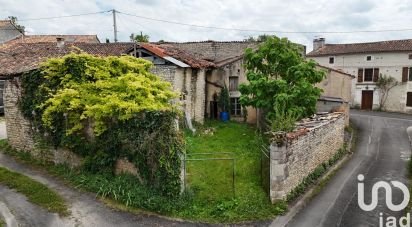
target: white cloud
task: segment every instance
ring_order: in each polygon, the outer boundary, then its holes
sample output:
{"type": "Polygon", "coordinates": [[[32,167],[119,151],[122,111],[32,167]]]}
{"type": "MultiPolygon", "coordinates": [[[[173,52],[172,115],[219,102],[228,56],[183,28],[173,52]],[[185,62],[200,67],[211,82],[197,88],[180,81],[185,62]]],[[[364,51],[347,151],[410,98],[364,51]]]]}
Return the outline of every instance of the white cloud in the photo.
{"type": "MultiPolygon", "coordinates": [[[[409,0],[385,0],[377,1],[367,0],[363,1],[353,0],[320,0],[316,1],[304,0],[275,1],[267,0],[243,1],[227,0],[119,0],[114,1],[106,0],[99,1],[83,0],[38,0],[30,3],[24,0],[0,0],[0,19],[12,15],[21,19],[60,16],[93,12],[115,9],[122,12],[148,17],[199,25],[234,28],[262,30],[297,31],[342,31],[365,30],[399,29],[412,27],[409,22],[411,18],[412,4],[409,0]]],[[[260,33],[197,28],[152,21],[120,14],[118,18],[119,41],[128,41],[130,33],[137,33],[142,31],[150,36],[152,41],[156,41],[160,39],[173,41],[212,40],[241,40],[251,35],[256,36],[260,33]]],[[[102,42],[107,38],[113,39],[112,13],[49,20],[21,21],[30,34],[97,34],[102,42]]],[[[312,44],[312,39],[316,36],[324,36],[328,42],[341,43],[375,41],[389,39],[403,39],[412,37],[412,30],[401,32],[379,33],[321,34],[297,34],[279,33],[275,35],[289,38],[294,41],[307,45],[310,51],[312,44]]]]}

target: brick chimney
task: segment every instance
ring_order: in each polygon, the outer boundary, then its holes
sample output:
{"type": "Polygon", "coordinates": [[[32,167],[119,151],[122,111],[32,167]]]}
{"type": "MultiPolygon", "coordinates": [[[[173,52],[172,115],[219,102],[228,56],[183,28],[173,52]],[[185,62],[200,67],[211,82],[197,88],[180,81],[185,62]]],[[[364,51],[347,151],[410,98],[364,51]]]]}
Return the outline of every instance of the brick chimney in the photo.
{"type": "Polygon", "coordinates": [[[57,43],[57,47],[60,48],[64,47],[65,44],[64,39],[63,37],[57,37],[56,39],[57,43]]]}
{"type": "Polygon", "coordinates": [[[321,48],[325,45],[325,38],[317,38],[313,40],[313,50],[315,51],[321,48]]]}

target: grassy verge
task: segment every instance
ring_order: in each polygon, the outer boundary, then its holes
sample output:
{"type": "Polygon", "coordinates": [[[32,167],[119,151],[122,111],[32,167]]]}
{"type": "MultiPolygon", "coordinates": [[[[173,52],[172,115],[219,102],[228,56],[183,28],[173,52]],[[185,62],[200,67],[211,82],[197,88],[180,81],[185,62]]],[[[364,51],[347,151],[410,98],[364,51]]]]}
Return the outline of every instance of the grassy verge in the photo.
{"type": "Polygon", "coordinates": [[[6,227],[6,223],[5,220],[2,219],[2,217],[0,217],[0,227],[6,227]]]}
{"type": "Polygon", "coordinates": [[[28,177],[18,173],[10,171],[8,169],[0,167],[0,184],[4,185],[12,189],[14,189],[18,192],[26,196],[29,202],[30,202],[46,209],[51,212],[57,213],[63,216],[70,214],[65,203],[64,199],[60,197],[57,193],[53,191],[44,185],[28,177]]]}

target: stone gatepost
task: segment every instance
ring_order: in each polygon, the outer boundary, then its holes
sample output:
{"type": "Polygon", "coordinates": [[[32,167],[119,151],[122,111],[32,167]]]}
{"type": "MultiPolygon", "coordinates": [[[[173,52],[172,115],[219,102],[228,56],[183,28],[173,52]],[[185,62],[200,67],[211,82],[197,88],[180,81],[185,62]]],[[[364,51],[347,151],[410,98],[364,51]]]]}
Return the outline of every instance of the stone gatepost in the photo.
{"type": "Polygon", "coordinates": [[[289,174],[287,162],[288,162],[287,149],[286,144],[280,145],[273,141],[270,146],[270,196],[272,203],[276,202],[276,201],[285,199],[288,192],[285,189],[285,181],[289,174]]]}

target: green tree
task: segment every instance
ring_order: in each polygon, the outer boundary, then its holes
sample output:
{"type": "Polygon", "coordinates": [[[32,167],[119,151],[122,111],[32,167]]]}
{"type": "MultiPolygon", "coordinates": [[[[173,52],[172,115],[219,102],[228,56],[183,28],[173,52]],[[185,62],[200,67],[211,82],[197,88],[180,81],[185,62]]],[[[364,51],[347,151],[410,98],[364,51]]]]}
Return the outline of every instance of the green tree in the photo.
{"type": "Polygon", "coordinates": [[[392,76],[384,75],[381,74],[379,77],[378,82],[377,80],[376,85],[381,92],[381,94],[379,102],[379,109],[383,110],[388,96],[389,91],[394,87],[398,85],[398,81],[393,77],[392,76]]]}
{"type": "Polygon", "coordinates": [[[144,34],[141,32],[140,31],[140,35],[135,35],[133,32],[130,37],[131,41],[144,42],[149,42],[149,37],[150,39],[149,35],[144,34]]]}
{"type": "Polygon", "coordinates": [[[292,116],[297,119],[311,115],[316,112],[316,103],[322,91],[321,89],[313,86],[324,78],[324,71],[318,70],[315,62],[311,60],[307,61],[301,56],[301,47],[285,38],[279,38],[275,36],[268,36],[266,40],[255,50],[248,48],[245,53],[245,65],[247,72],[247,78],[249,83],[240,85],[241,96],[240,101],[243,105],[264,109],[267,113],[268,119],[273,122],[278,116],[292,116]],[[279,113],[280,109],[284,113],[279,113]]]}
{"type": "Polygon", "coordinates": [[[17,17],[13,16],[9,16],[8,18],[15,27],[23,34],[24,34],[25,28],[25,27],[18,24],[17,21],[18,21],[17,17]]]}

